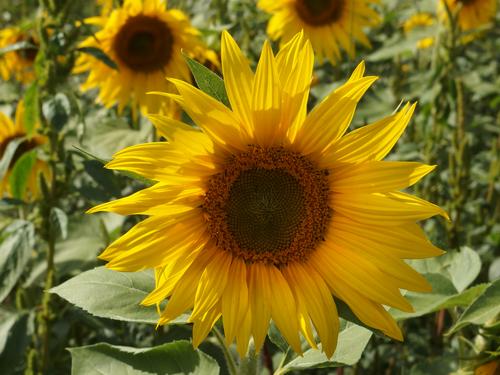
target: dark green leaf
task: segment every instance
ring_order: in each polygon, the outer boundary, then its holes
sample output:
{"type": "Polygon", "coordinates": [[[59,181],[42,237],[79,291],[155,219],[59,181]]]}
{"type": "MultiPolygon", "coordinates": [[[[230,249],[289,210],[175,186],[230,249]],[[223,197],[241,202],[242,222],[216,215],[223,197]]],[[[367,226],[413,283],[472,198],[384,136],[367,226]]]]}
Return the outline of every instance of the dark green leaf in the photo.
{"type": "Polygon", "coordinates": [[[0,312],[0,373],[5,374],[12,374],[20,372],[25,356],[25,351],[29,342],[28,329],[28,318],[29,314],[25,312],[13,312],[2,309],[0,312]]]}
{"type": "Polygon", "coordinates": [[[53,97],[44,102],[42,108],[44,115],[48,122],[52,126],[59,131],[64,127],[70,117],[71,109],[70,103],[68,97],[62,93],[58,93],[53,97]]]}
{"type": "Polygon", "coordinates": [[[230,108],[230,105],[222,78],[203,65],[187,56],[188,55],[183,55],[195,79],[198,86],[202,91],[218,100],[230,108]]]}
{"type": "Polygon", "coordinates": [[[34,232],[33,225],[27,221],[17,220],[7,227],[2,233],[4,239],[0,246],[0,303],[5,299],[17,282],[30,258],[33,244],[34,232]]]}
{"type": "Polygon", "coordinates": [[[219,374],[219,367],[215,360],[199,350],[195,350],[188,341],[181,340],[150,348],[136,348],[120,346],[113,346],[106,343],[101,343],[89,346],[70,348],[72,359],[72,375],[113,375],[117,374],[138,375],[144,375],[148,374],[155,375],[184,374],[215,375],[219,374]]]}
{"type": "Polygon", "coordinates": [[[9,181],[11,193],[14,198],[20,199],[24,199],[26,192],[30,176],[37,159],[37,150],[32,150],[28,152],[23,154],[16,162],[12,169],[11,173],[9,177],[9,181]]]}
{"type": "Polygon", "coordinates": [[[66,239],[67,237],[68,222],[68,218],[64,211],[57,207],[52,207],[51,210],[50,215],[50,219],[53,227],[57,229],[63,239],[66,239]]]}
{"type": "Polygon", "coordinates": [[[81,47],[77,49],[77,50],[81,52],[86,53],[94,57],[105,64],[109,67],[113,69],[118,70],[118,67],[116,63],[102,50],[98,48],[94,47],[81,47]]]}
{"type": "Polygon", "coordinates": [[[29,86],[25,93],[24,98],[24,116],[23,120],[27,135],[30,136],[34,133],[36,124],[38,122],[39,118],[38,90],[37,82],[35,82],[29,86]]]}
{"type": "MultiPolygon", "coordinates": [[[[155,283],[153,274],[150,270],[146,271],[130,273],[113,271],[103,267],[99,267],[92,270],[82,273],[58,286],[52,288],[51,292],[56,294],[92,314],[101,317],[125,321],[157,324],[158,314],[155,306],[144,307],[139,303],[154,289],[155,283]]],[[[186,317],[182,316],[174,322],[181,323],[186,322],[186,317]]]]}

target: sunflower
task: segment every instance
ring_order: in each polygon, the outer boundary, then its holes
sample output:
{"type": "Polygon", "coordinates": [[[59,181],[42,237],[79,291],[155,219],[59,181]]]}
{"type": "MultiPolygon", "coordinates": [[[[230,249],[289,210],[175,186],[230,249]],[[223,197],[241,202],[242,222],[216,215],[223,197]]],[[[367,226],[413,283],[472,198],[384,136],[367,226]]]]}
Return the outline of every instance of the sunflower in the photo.
{"type": "Polygon", "coordinates": [[[154,305],[170,298],[159,318],[159,324],[166,324],[186,310],[192,309],[193,345],[198,346],[221,315],[227,344],[236,341],[238,351],[243,357],[252,335],[257,351],[262,347],[271,318],[295,351],[301,353],[300,333],[316,349],[315,330],[322,344],[322,350],[330,357],[335,350],[339,327],[335,299],[343,300],[364,323],[402,341],[402,332],[383,306],[412,311],[411,305],[400,295],[400,289],[427,291],[432,287],[401,259],[436,256],[443,253],[427,240],[416,221],[438,214],[446,216],[442,208],[399,190],[415,183],[435,167],[415,162],[382,161],[406,128],[416,105],[407,104],[397,113],[344,135],[353,117],[357,103],[377,77],[364,75],[364,63],[359,65],[345,84],[334,91],[307,115],[306,110],[314,60],[311,44],[300,32],[274,56],[269,43],[265,41],[255,74],[232,37],[224,31],[222,38],[222,71],[231,109],[188,83],[175,79],[171,80],[180,94],[165,94],[179,103],[199,129],[162,115],[149,115],[159,132],[169,141],[135,145],[116,153],[106,168],[131,171],[158,182],[153,185],[127,197],[93,207],[89,212],[108,211],[126,215],[141,214],[150,216],[109,246],[100,256],[111,270],[136,271],[153,267],[156,272],[156,288],[142,301],[142,305],[154,305]]]}
{"type": "Polygon", "coordinates": [[[34,78],[34,63],[38,50],[38,44],[35,39],[35,38],[18,28],[13,27],[0,30],[0,49],[4,48],[17,43],[23,42],[27,42],[31,45],[27,48],[20,49],[8,52],[0,56],[0,75],[3,80],[8,80],[12,77],[18,81],[24,83],[31,82],[34,78]]]}
{"type": "Polygon", "coordinates": [[[117,104],[120,113],[129,102],[135,110],[138,106],[143,113],[160,112],[171,114],[178,107],[171,101],[160,100],[156,97],[145,95],[150,91],[173,91],[173,85],[165,80],[166,75],[191,82],[191,76],[180,50],[189,55],[203,59],[217,60],[216,55],[205,48],[199,38],[199,32],[191,26],[187,16],[179,10],[173,9],[167,10],[163,0],[126,0],[121,8],[113,10],[108,17],[94,17],[86,21],[102,27],[98,32],[81,43],[80,47],[97,47],[104,51],[119,67],[115,70],[89,54],[82,54],[77,60],[74,73],[90,72],[86,81],[82,86],[83,91],[99,87],[98,98],[107,108],[117,104]]]}
{"type": "MultiPolygon", "coordinates": [[[[24,124],[24,103],[20,101],[17,107],[14,122],[7,116],[0,111],[0,159],[3,158],[5,151],[11,142],[22,137],[27,138],[19,144],[11,160],[6,174],[0,182],[0,195],[10,195],[9,180],[11,169],[23,154],[33,150],[46,142],[46,138],[37,134],[28,138],[24,124]]],[[[25,195],[27,199],[31,198],[35,199],[39,196],[38,181],[39,174],[43,173],[46,180],[49,181],[51,175],[50,170],[46,162],[37,159],[29,175],[27,185],[27,191],[25,195]]]]}
{"type": "Polygon", "coordinates": [[[439,14],[441,14],[441,18],[446,20],[448,18],[445,9],[445,2],[451,12],[458,12],[458,23],[461,30],[466,31],[476,29],[493,21],[496,13],[497,5],[497,0],[440,0],[439,14]]]}
{"type": "Polygon", "coordinates": [[[364,27],[377,25],[380,21],[380,17],[368,4],[378,2],[374,0],[260,0],[257,5],[265,11],[272,14],[266,31],[272,40],[281,39],[282,44],[288,41],[297,33],[302,30],[310,40],[313,47],[320,59],[326,58],[334,64],[341,59],[341,48],[345,50],[352,59],[355,55],[355,40],[368,47],[372,46],[363,31],[364,27]]]}
{"type": "MultiPolygon", "coordinates": [[[[407,34],[411,32],[412,30],[422,28],[433,25],[435,21],[433,16],[428,13],[418,13],[413,15],[404,22],[403,25],[404,32],[407,34]]],[[[417,43],[417,48],[422,49],[428,48],[434,44],[434,37],[421,38],[417,43]]]]}

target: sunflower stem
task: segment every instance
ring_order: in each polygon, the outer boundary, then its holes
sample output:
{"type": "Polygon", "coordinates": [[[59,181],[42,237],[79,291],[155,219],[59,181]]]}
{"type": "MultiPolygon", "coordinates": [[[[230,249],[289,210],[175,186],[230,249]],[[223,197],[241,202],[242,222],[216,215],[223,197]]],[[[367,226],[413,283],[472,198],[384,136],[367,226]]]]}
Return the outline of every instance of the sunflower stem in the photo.
{"type": "Polygon", "coordinates": [[[223,336],[219,329],[215,326],[214,326],[212,330],[216,339],[217,339],[225,358],[229,374],[232,375],[236,375],[238,374],[237,370],[237,366],[235,361],[234,358],[229,350],[228,345],[227,347],[223,336]]]}

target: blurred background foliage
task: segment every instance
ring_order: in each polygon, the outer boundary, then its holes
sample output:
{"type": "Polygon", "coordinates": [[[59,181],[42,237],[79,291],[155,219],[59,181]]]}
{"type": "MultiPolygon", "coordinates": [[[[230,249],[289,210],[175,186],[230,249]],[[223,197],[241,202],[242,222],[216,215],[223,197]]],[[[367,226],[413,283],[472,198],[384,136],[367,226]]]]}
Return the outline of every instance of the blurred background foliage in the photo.
{"type": "MultiPolygon", "coordinates": [[[[4,78],[0,83],[0,111],[13,120],[19,101],[24,100],[24,134],[17,135],[19,142],[1,140],[0,170],[4,195],[0,205],[0,374],[165,374],[176,373],[223,374],[229,372],[216,330],[196,351],[190,346],[191,328],[182,317],[175,324],[156,328],[157,311],[137,305],[153,286],[155,281],[151,272],[124,274],[105,270],[96,256],[108,244],[142,218],[104,214],[88,216],[83,213],[93,205],[127,195],[148,183],[101,167],[106,160],[123,147],[152,140],[156,135],[148,120],[126,109],[122,114],[95,103],[96,90],[83,93],[78,89],[85,76],[70,74],[78,54],[90,53],[102,60],[108,59],[100,50],[78,51],[78,44],[95,30],[83,20],[103,11],[99,2],[54,0],[32,1],[1,0],[0,29],[17,27],[30,37],[0,49],[0,63],[10,53],[22,53],[32,61],[34,73],[31,79],[4,78]],[[38,161],[49,166],[49,173],[41,174],[35,184],[38,194],[30,190],[30,176],[38,161]],[[26,146],[36,130],[43,138],[35,148],[26,146]]],[[[362,100],[353,123],[353,129],[391,113],[403,100],[419,101],[415,117],[390,158],[435,164],[439,167],[416,187],[417,194],[448,209],[452,222],[429,220],[423,226],[433,242],[448,252],[439,258],[410,263],[434,285],[432,294],[406,293],[416,313],[392,312],[405,331],[405,342],[399,344],[361,326],[346,306],[339,305],[343,328],[336,353],[330,361],[318,350],[306,349],[303,358],[292,353],[274,326],[258,360],[247,359],[238,364],[240,373],[383,374],[495,374],[500,354],[500,221],[500,74],[500,40],[499,15],[472,39],[455,25],[438,21],[436,1],[382,0],[375,6],[383,21],[367,33],[373,48],[357,46],[356,59],[345,57],[339,65],[316,64],[310,107],[346,79],[360,60],[365,59],[368,73],[382,77],[362,100]],[[426,26],[410,29],[404,23],[419,11],[428,13],[432,21],[426,26]]],[[[220,51],[220,31],[228,29],[254,65],[265,37],[268,15],[257,9],[253,0],[169,0],[169,8],[182,8],[201,32],[204,42],[213,50],[220,51]]]]}

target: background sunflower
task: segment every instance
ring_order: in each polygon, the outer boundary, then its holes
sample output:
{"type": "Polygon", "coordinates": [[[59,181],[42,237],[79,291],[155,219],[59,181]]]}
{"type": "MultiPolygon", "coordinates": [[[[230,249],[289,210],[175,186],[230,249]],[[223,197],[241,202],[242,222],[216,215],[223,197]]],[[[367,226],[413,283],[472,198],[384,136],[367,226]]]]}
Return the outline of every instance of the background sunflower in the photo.
{"type": "Polygon", "coordinates": [[[145,95],[151,91],[172,91],[173,86],[166,81],[166,77],[174,77],[188,81],[192,80],[190,73],[181,51],[190,56],[217,63],[216,55],[205,48],[199,37],[199,32],[191,26],[188,18],[180,9],[166,9],[166,3],[161,0],[126,0],[121,7],[113,10],[107,15],[100,17],[94,17],[85,21],[100,28],[95,35],[90,36],[79,45],[84,48],[92,47],[102,49],[116,64],[116,68],[111,67],[91,55],[83,54],[77,60],[74,72],[79,73],[89,72],[88,76],[81,88],[87,90],[94,88],[99,88],[98,98],[107,108],[117,104],[120,113],[127,104],[131,104],[134,111],[138,108],[144,113],[155,113],[159,112],[175,114],[178,110],[172,101],[160,101],[156,97],[145,95]]]}
{"type": "Polygon", "coordinates": [[[28,32],[16,27],[11,27],[0,30],[0,49],[25,42],[27,47],[21,47],[15,50],[5,53],[0,56],[0,77],[4,80],[8,80],[12,78],[22,83],[28,83],[34,79],[34,64],[38,48],[38,44],[34,38],[28,32]]]}

